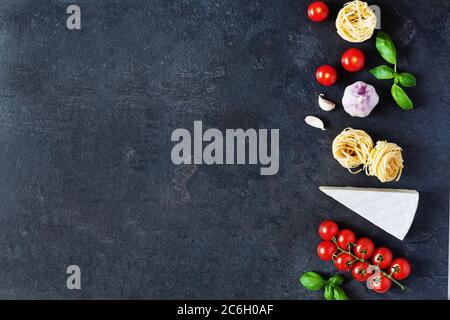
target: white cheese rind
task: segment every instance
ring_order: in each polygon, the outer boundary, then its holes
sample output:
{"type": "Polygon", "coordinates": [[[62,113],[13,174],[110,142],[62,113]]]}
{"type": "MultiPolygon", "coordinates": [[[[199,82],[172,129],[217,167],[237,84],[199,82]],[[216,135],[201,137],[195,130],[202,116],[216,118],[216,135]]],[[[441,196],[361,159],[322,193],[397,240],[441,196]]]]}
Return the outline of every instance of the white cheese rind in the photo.
{"type": "Polygon", "coordinates": [[[323,187],[318,188],[323,192],[348,208],[400,240],[403,240],[411,227],[418,206],[419,194],[416,190],[392,189],[362,188],[350,187],[323,187]]]}

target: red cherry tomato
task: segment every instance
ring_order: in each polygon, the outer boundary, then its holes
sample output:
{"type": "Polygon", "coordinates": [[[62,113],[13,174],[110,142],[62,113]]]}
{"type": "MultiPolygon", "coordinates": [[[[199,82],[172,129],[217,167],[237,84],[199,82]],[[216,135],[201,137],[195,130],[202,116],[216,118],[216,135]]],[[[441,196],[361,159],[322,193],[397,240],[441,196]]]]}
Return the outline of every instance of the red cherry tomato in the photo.
{"type": "Polygon", "coordinates": [[[316,1],[311,3],[308,7],[308,16],[312,21],[316,22],[320,22],[324,21],[328,17],[329,11],[328,7],[324,2],[320,1],[316,1]]]}
{"type": "Polygon", "coordinates": [[[352,274],[354,279],[361,282],[367,281],[368,278],[372,275],[374,271],[372,270],[370,271],[368,270],[369,266],[368,264],[364,262],[359,261],[354,264],[354,265],[352,269],[352,274]]]}
{"type": "Polygon", "coordinates": [[[392,281],[388,278],[381,274],[380,275],[375,277],[372,279],[373,291],[377,292],[378,293],[386,293],[390,288],[392,284],[392,281]]]}
{"type": "Polygon", "coordinates": [[[372,264],[377,265],[381,268],[379,269],[384,269],[388,268],[391,263],[392,263],[393,257],[391,250],[385,247],[380,247],[375,250],[373,255],[372,258],[372,264]]]}
{"type": "Polygon", "coordinates": [[[351,264],[354,262],[354,258],[350,255],[347,253],[343,252],[338,255],[334,261],[334,264],[338,270],[345,272],[349,271],[350,269],[351,264]]]}
{"type": "Polygon", "coordinates": [[[317,248],[317,253],[320,259],[324,261],[328,261],[332,260],[333,254],[337,251],[337,247],[336,246],[333,242],[329,241],[324,241],[320,243],[317,248]]]}
{"type": "Polygon", "coordinates": [[[411,271],[411,267],[409,261],[403,258],[396,258],[394,260],[389,268],[389,271],[392,275],[392,277],[398,280],[402,280],[408,277],[411,271]]]}
{"type": "Polygon", "coordinates": [[[325,86],[330,86],[334,84],[337,80],[337,74],[336,69],[329,65],[322,65],[317,69],[316,74],[316,78],[319,83],[325,86]]]}
{"type": "Polygon", "coordinates": [[[338,226],[335,222],[330,220],[325,220],[327,221],[322,222],[319,227],[319,234],[322,239],[328,241],[332,240],[333,237],[337,235],[339,230],[338,226]]]}
{"type": "Polygon", "coordinates": [[[363,69],[365,64],[365,57],[363,52],[359,49],[355,48],[352,48],[344,52],[341,59],[341,63],[344,69],[350,72],[355,72],[359,71],[363,69]]]}
{"type": "Polygon", "coordinates": [[[355,234],[350,230],[348,229],[344,229],[340,231],[337,236],[337,245],[341,248],[345,250],[347,250],[350,244],[354,244],[356,240],[355,234]]]}
{"type": "Polygon", "coordinates": [[[369,238],[361,238],[359,239],[358,239],[355,245],[354,252],[355,256],[362,259],[369,259],[372,255],[375,249],[374,244],[369,238]]]}

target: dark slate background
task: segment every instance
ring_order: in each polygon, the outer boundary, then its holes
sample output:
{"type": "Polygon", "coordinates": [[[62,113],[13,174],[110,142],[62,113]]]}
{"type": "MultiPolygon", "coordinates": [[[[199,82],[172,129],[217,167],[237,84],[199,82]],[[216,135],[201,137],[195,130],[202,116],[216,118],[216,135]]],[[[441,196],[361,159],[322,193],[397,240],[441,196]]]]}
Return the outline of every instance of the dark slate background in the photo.
{"type": "MultiPolygon", "coordinates": [[[[447,293],[449,170],[449,54],[450,4],[446,1],[374,1],[382,7],[382,28],[393,36],[399,51],[401,69],[417,74],[419,87],[408,90],[417,108],[405,113],[394,105],[389,95],[388,82],[376,81],[365,71],[349,76],[339,65],[340,54],[352,45],[337,37],[333,20],[344,1],[329,1],[332,19],[316,25],[306,18],[307,1],[294,0],[262,1],[192,0],[162,1],[36,1],[2,0],[0,8],[0,298],[196,298],[318,299],[321,295],[304,290],[298,283],[299,274],[311,270],[335,274],[332,264],[319,261],[314,252],[319,240],[315,230],[322,219],[330,218],[393,249],[394,253],[411,259],[414,274],[404,282],[411,290],[405,293],[396,288],[386,295],[375,295],[347,276],[344,287],[352,299],[446,299],[447,293]],[[175,166],[170,162],[171,132],[178,127],[192,129],[194,119],[203,121],[204,127],[229,128],[280,128],[280,170],[277,176],[260,177],[259,166],[175,166]],[[410,188],[420,191],[420,205],[411,231],[402,243],[319,192],[318,185],[410,188]],[[331,157],[331,141],[342,129],[349,126],[364,129],[376,139],[387,139],[403,146],[406,166],[401,182],[382,185],[374,177],[352,176],[331,157]],[[339,107],[329,114],[319,110],[316,100],[320,92],[339,102],[346,84],[363,79],[375,85],[382,99],[369,119],[353,119],[339,107]],[[314,80],[315,67],[325,63],[336,65],[341,79],[333,88],[320,87],[314,80]],[[75,3],[82,7],[82,31],[66,30],[66,6],[75,3]],[[65,286],[67,265],[76,264],[82,268],[82,291],[69,291],[65,286]],[[305,115],[318,115],[326,121],[329,130],[322,132],[304,125],[305,115]]],[[[371,40],[357,46],[367,53],[368,69],[382,63],[371,40]]]]}

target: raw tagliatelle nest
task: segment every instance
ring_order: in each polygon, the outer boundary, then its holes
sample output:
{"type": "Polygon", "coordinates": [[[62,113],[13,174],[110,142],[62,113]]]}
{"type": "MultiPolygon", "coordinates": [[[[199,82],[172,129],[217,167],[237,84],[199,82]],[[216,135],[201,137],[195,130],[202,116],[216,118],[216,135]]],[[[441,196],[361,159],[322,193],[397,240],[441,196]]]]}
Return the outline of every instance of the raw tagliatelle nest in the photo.
{"type": "Polygon", "coordinates": [[[403,166],[402,148],[394,143],[390,143],[386,141],[378,141],[376,145],[372,150],[370,154],[367,162],[364,167],[367,175],[371,176],[375,176],[382,182],[398,181],[400,179],[404,165],[403,166]]]}
{"type": "Polygon", "coordinates": [[[363,170],[361,169],[354,172],[350,170],[358,167],[362,165],[365,165],[374,146],[372,138],[364,131],[350,128],[345,128],[334,140],[332,146],[333,157],[344,167],[354,174],[358,173],[363,170]]]}
{"type": "Polygon", "coordinates": [[[373,10],[368,5],[366,2],[356,0],[346,3],[344,6],[339,12],[336,21],[336,26],[338,34],[344,39],[350,42],[357,43],[362,42],[368,39],[372,36],[376,26],[377,18],[373,10]]]}
{"type": "Polygon", "coordinates": [[[385,141],[378,141],[375,146],[371,137],[364,131],[351,128],[345,128],[334,140],[332,146],[333,157],[344,167],[348,169],[351,173],[356,174],[363,171],[369,176],[376,176],[382,182],[399,181],[404,167],[402,153],[402,148],[396,144],[385,141]],[[355,171],[351,170],[363,166],[355,171]]]}

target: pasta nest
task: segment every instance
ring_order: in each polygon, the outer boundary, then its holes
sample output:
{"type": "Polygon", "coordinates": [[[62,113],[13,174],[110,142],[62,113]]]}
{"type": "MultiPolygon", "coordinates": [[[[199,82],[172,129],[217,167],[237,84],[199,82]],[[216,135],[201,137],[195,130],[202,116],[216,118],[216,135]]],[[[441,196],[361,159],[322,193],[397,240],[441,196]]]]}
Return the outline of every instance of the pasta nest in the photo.
{"type": "Polygon", "coordinates": [[[371,152],[368,160],[364,167],[366,174],[370,176],[375,176],[382,182],[399,181],[404,167],[403,162],[402,151],[401,147],[394,143],[390,143],[386,141],[378,141],[375,147],[371,152]]]}
{"type": "Polygon", "coordinates": [[[333,157],[344,167],[348,169],[351,173],[356,174],[363,171],[369,176],[376,176],[382,182],[399,181],[404,167],[402,153],[402,148],[396,144],[385,141],[378,141],[375,146],[371,137],[365,131],[351,128],[345,128],[334,140],[332,146],[333,157]],[[354,171],[351,169],[362,167],[354,171]]]}
{"type": "Polygon", "coordinates": [[[359,43],[368,39],[373,35],[377,22],[377,18],[373,10],[370,8],[366,2],[357,0],[346,3],[344,6],[339,12],[336,21],[336,26],[338,34],[344,39],[353,43],[359,43]]]}
{"type": "Polygon", "coordinates": [[[359,173],[362,169],[358,170],[354,172],[351,170],[365,164],[368,161],[369,155],[374,146],[372,138],[364,131],[350,128],[345,128],[334,140],[332,146],[333,157],[344,167],[353,173],[359,173]]]}

